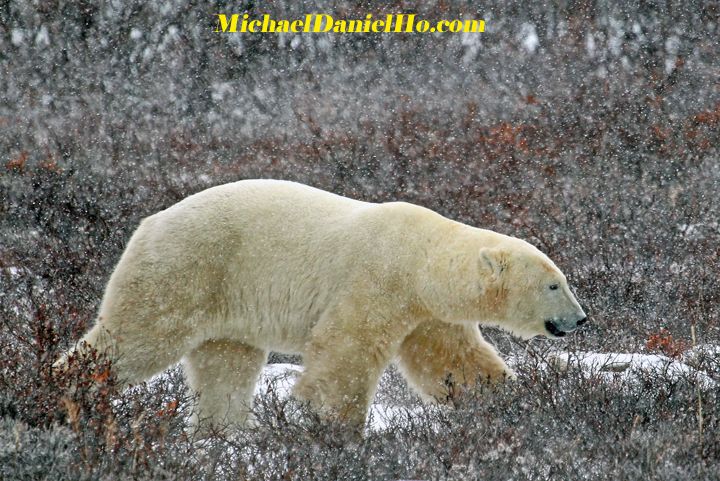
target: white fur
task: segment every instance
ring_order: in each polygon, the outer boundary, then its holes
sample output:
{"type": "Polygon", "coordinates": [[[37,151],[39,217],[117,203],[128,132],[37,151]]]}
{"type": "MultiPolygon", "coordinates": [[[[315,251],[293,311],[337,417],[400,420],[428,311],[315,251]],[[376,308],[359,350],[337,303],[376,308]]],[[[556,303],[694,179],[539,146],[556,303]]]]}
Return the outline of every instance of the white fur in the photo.
{"type": "Polygon", "coordinates": [[[563,275],[545,255],[521,240],[451,221],[427,209],[402,202],[375,204],[352,200],[300,184],[273,180],[247,180],[210,188],[144,220],[136,230],[109,281],[96,324],[83,340],[112,356],[120,377],[135,384],[183,359],[190,386],[200,393],[199,414],[214,421],[245,422],[254,384],[270,350],[303,355],[305,370],[294,392],[322,410],[356,423],[363,421],[380,374],[395,359],[411,383],[429,399],[443,398],[443,382],[449,373],[460,382],[474,383],[477,377],[494,381],[514,376],[490,344],[483,340],[476,323],[496,324],[523,336],[546,334],[543,324],[549,318],[564,319],[582,312],[568,288],[563,275]],[[562,289],[550,296],[545,286],[549,282],[561,282],[562,289]]]}

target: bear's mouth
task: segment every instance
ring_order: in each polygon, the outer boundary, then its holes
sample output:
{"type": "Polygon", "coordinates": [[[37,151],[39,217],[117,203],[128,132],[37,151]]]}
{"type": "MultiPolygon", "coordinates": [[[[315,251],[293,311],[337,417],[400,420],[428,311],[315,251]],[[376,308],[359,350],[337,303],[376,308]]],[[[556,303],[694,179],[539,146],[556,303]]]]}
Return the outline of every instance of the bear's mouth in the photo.
{"type": "Polygon", "coordinates": [[[546,321],[545,323],[545,327],[548,332],[554,336],[558,337],[562,337],[566,335],[566,332],[561,330],[551,321],[546,321]]]}

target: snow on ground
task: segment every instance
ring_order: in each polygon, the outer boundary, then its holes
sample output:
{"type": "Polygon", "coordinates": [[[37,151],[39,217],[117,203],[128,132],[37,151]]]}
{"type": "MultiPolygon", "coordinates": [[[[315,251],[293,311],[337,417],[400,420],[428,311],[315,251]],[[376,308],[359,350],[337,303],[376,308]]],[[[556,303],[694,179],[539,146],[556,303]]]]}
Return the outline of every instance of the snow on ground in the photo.
{"type": "MultiPolygon", "coordinates": [[[[292,388],[295,382],[303,370],[302,366],[291,364],[270,364],[265,367],[257,384],[255,390],[255,395],[260,396],[272,390],[282,399],[287,398],[291,393],[292,388]]],[[[378,431],[386,428],[391,422],[405,418],[412,411],[398,406],[390,406],[375,402],[371,405],[368,418],[369,420],[369,429],[378,431]]]]}
{"type": "MultiPolygon", "coordinates": [[[[720,346],[710,345],[701,345],[688,351],[681,360],[661,355],[629,353],[565,352],[551,353],[547,358],[547,365],[563,370],[580,368],[588,373],[597,375],[609,382],[622,382],[631,388],[642,373],[646,373],[675,379],[684,378],[695,379],[701,389],[709,389],[717,387],[719,383],[705,373],[691,366],[702,356],[716,358],[720,355],[720,346]]],[[[289,396],[294,382],[302,371],[302,366],[287,364],[272,364],[265,367],[255,392],[258,396],[268,391],[271,385],[281,398],[289,396]]],[[[413,409],[381,403],[376,400],[370,407],[368,430],[381,431],[392,423],[405,419],[409,416],[423,414],[419,408],[413,409]]]]}
{"type": "Polygon", "coordinates": [[[277,392],[279,398],[285,398],[289,396],[293,385],[299,376],[303,371],[303,366],[292,364],[269,364],[265,367],[255,388],[255,396],[267,393],[271,388],[277,392]]]}
{"type": "MultiPolygon", "coordinates": [[[[580,369],[590,374],[597,375],[608,382],[620,382],[631,388],[643,372],[675,379],[686,378],[695,379],[700,389],[716,389],[719,383],[703,371],[692,366],[702,365],[701,359],[718,359],[720,355],[720,345],[705,344],[697,346],[687,351],[681,359],[674,359],[663,355],[630,353],[564,352],[556,352],[547,355],[547,365],[561,370],[580,369]]],[[[255,396],[261,396],[272,391],[282,400],[290,396],[294,384],[303,370],[303,366],[292,364],[269,364],[264,369],[255,389],[255,396]]],[[[410,408],[376,401],[370,407],[368,430],[380,431],[409,417],[423,415],[423,411],[434,407],[410,408]]],[[[150,386],[161,379],[170,380],[168,371],[154,378],[149,382],[150,386]]],[[[511,364],[518,359],[508,359],[511,364]]]]}
{"type": "MultiPolygon", "coordinates": [[[[566,370],[570,368],[579,368],[590,373],[601,375],[609,380],[620,380],[631,383],[637,379],[639,374],[645,372],[673,379],[686,378],[690,377],[696,379],[700,387],[707,389],[717,386],[717,382],[705,373],[680,360],[674,359],[663,355],[628,353],[559,352],[548,355],[548,362],[561,370],[566,370]]],[[[682,358],[691,360],[699,355],[720,355],[720,346],[704,345],[690,351],[682,358]]]]}
{"type": "MultiPolygon", "coordinates": [[[[676,379],[684,378],[695,379],[701,389],[717,388],[719,383],[703,371],[694,367],[702,357],[716,359],[720,356],[720,345],[704,344],[688,350],[681,359],[674,359],[663,355],[631,353],[565,352],[558,352],[547,355],[547,365],[563,370],[579,368],[588,373],[598,375],[609,382],[622,382],[631,388],[640,376],[645,373],[676,379]]],[[[272,385],[281,398],[289,396],[294,382],[302,371],[302,366],[287,364],[271,364],[265,368],[256,388],[256,395],[262,395],[272,385]]],[[[377,431],[385,429],[393,420],[400,421],[412,415],[423,415],[421,410],[380,403],[376,400],[370,408],[368,429],[377,431]]]]}

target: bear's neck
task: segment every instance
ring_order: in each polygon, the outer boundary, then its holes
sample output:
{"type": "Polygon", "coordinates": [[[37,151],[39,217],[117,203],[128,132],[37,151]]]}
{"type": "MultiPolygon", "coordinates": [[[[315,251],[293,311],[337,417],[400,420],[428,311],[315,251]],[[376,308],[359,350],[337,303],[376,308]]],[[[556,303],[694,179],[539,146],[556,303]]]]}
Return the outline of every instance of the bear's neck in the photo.
{"type": "Polygon", "coordinates": [[[428,248],[425,265],[419,270],[418,289],[427,309],[432,316],[445,322],[457,323],[480,322],[495,323],[501,316],[504,288],[488,282],[484,286],[484,280],[479,278],[478,254],[483,247],[495,245],[500,241],[492,236],[492,232],[474,228],[446,219],[447,224],[431,231],[431,235],[427,242],[428,248]]]}

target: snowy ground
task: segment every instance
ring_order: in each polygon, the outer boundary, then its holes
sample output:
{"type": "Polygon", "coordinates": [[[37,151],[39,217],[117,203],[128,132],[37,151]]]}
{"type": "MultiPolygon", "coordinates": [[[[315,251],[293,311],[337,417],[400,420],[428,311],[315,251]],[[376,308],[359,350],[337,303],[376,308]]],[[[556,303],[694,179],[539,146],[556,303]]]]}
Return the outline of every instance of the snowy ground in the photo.
{"type": "Polygon", "coordinates": [[[610,381],[622,381],[630,385],[643,373],[658,375],[672,379],[687,378],[696,380],[699,386],[704,389],[709,389],[717,386],[717,382],[703,371],[691,366],[698,362],[702,356],[720,356],[720,346],[708,345],[701,345],[688,351],[679,359],[675,359],[662,355],[629,353],[559,352],[548,356],[548,362],[561,370],[566,370],[572,368],[579,368],[589,373],[598,374],[610,381]]]}
{"type": "MultiPolygon", "coordinates": [[[[596,375],[608,382],[619,383],[631,389],[643,374],[648,374],[676,379],[687,378],[695,380],[700,389],[712,389],[718,387],[718,381],[713,379],[705,372],[693,366],[702,365],[702,358],[712,358],[717,359],[720,354],[720,346],[707,344],[697,346],[689,350],[678,360],[663,355],[630,353],[564,352],[549,353],[545,366],[565,371],[571,369],[580,369],[590,375],[596,375]]],[[[256,388],[256,395],[265,394],[272,385],[281,398],[288,396],[295,381],[302,371],[302,366],[290,364],[271,364],[266,367],[256,388]]],[[[389,403],[389,396],[382,396],[383,402],[378,401],[378,395],[370,408],[368,428],[372,430],[383,430],[393,419],[398,420],[414,413],[413,409],[389,403]]]]}
{"type": "MultiPolygon", "coordinates": [[[[720,380],[715,380],[700,368],[705,360],[720,358],[720,345],[703,344],[695,347],[685,352],[681,358],[677,359],[655,354],[581,352],[566,352],[560,351],[547,354],[545,363],[540,367],[553,368],[562,371],[580,369],[587,374],[630,389],[645,375],[659,376],[674,379],[690,379],[695,381],[699,389],[704,390],[717,388],[720,380]]],[[[445,409],[440,406],[428,406],[420,407],[394,398],[393,393],[383,392],[399,382],[386,372],[380,382],[378,394],[370,408],[367,430],[380,431],[411,416],[421,416],[426,409],[445,409]]],[[[292,364],[269,364],[264,369],[255,389],[255,396],[263,396],[273,390],[280,400],[285,399],[290,395],[293,385],[303,370],[303,366],[292,364]]],[[[150,383],[168,379],[169,371],[153,378],[150,383]]],[[[521,359],[507,359],[511,365],[521,362],[521,359]]]]}
{"type": "MultiPolygon", "coordinates": [[[[280,398],[285,398],[289,396],[293,385],[303,370],[302,366],[291,364],[269,364],[265,368],[257,385],[255,391],[256,396],[265,394],[271,389],[275,390],[280,398]]],[[[394,419],[401,419],[409,414],[412,414],[412,409],[409,410],[400,406],[395,406],[380,402],[376,399],[372,405],[368,416],[369,422],[368,428],[374,430],[383,430],[394,419]]]]}

